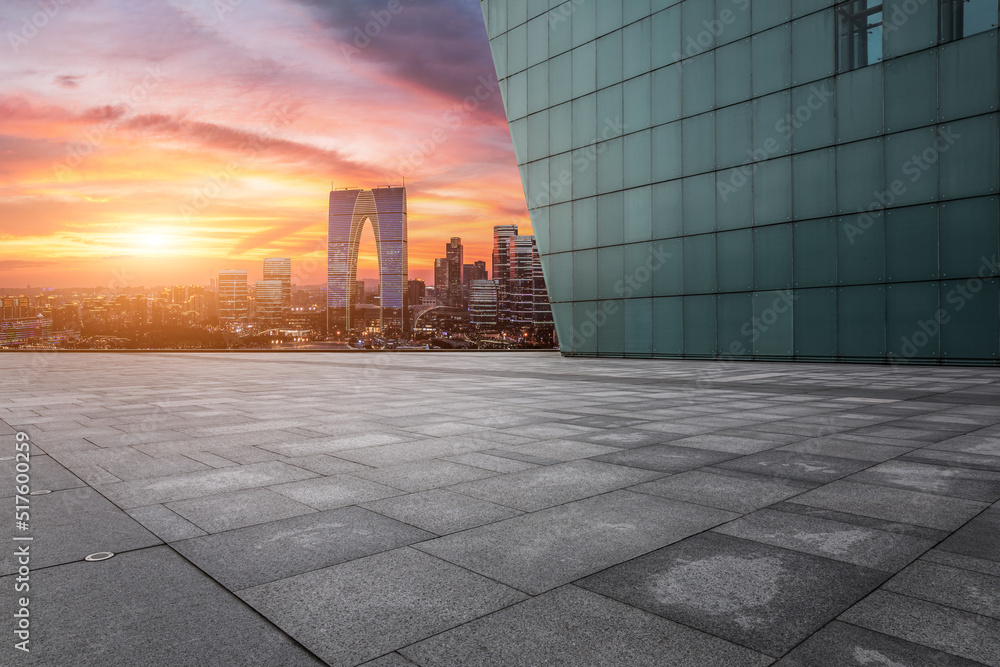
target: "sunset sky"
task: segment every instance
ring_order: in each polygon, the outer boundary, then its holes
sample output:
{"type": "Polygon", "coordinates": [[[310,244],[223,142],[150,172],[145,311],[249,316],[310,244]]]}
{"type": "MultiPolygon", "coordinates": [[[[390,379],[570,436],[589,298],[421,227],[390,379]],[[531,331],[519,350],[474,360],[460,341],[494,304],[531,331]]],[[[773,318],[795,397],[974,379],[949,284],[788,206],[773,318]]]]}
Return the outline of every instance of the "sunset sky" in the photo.
{"type": "MultiPolygon", "coordinates": [[[[4,0],[0,12],[0,287],[128,286],[207,282],[220,269],[247,268],[251,279],[259,279],[264,256],[291,256],[294,283],[325,283],[327,197],[330,187],[368,187],[405,182],[408,190],[410,278],[433,279],[433,263],[451,236],[463,237],[466,261],[488,259],[494,224],[518,223],[529,234],[530,226],[477,0],[399,0],[397,15],[386,12],[391,0],[175,0],[137,3],[130,0],[4,0]]],[[[377,277],[373,237],[367,225],[358,277],[377,277]]]]}

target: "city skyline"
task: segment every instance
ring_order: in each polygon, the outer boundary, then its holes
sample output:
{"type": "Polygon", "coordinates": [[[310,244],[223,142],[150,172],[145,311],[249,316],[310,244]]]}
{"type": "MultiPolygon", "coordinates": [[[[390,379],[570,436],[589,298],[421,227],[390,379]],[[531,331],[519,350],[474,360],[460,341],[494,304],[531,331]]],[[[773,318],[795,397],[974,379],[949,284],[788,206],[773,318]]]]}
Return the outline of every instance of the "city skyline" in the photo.
{"type": "MultiPolygon", "coordinates": [[[[269,256],[291,257],[299,268],[293,280],[300,285],[325,283],[325,207],[316,195],[330,186],[406,182],[411,188],[411,275],[431,281],[439,237],[462,236],[475,254],[486,256],[491,226],[510,221],[530,225],[477,1],[442,0],[387,13],[384,3],[356,3],[349,8],[329,8],[298,0],[226,2],[201,7],[151,6],[138,11],[114,0],[79,5],[62,2],[41,27],[34,24],[35,3],[6,3],[0,10],[4,57],[0,62],[0,108],[6,124],[0,148],[2,247],[0,251],[0,285],[68,287],[115,284],[156,285],[188,281],[206,282],[221,269],[246,269],[251,280],[261,279],[260,260],[269,256]],[[408,57],[413,48],[429,54],[418,63],[408,57]],[[360,100],[378,100],[358,114],[360,100]]],[[[376,274],[375,250],[371,235],[363,238],[358,273],[367,278],[376,274]]]]}

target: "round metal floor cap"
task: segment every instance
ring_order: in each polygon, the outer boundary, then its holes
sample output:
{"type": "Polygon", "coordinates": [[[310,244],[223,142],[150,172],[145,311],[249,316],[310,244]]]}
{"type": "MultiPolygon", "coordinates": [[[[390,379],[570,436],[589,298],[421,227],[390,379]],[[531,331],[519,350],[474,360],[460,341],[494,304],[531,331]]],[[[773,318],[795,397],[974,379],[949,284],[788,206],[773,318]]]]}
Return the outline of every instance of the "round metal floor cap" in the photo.
{"type": "Polygon", "coordinates": [[[96,552],[98,553],[91,554],[85,557],[85,561],[93,562],[106,560],[112,558],[115,554],[112,552],[96,552]]]}
{"type": "Polygon", "coordinates": [[[38,491],[33,491],[28,494],[33,496],[37,495],[43,495],[48,494],[52,492],[51,490],[36,490],[38,491]]]}

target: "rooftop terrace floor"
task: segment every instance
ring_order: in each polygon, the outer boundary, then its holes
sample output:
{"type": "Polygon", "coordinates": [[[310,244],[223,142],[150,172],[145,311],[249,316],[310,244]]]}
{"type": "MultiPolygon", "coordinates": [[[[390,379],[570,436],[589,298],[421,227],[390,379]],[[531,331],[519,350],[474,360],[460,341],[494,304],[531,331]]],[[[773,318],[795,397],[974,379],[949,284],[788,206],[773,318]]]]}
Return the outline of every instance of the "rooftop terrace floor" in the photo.
{"type": "Polygon", "coordinates": [[[9,513],[1,520],[0,663],[8,665],[232,665],[509,666],[1000,665],[1000,369],[576,359],[541,353],[272,354],[0,354],[0,492],[9,513]],[[30,434],[32,491],[29,530],[15,530],[15,431],[30,434]],[[30,597],[30,654],[13,648],[20,596],[30,597]],[[30,593],[15,593],[18,548],[30,544],[30,593]],[[85,555],[115,551],[108,561],[84,562],[85,555]]]}

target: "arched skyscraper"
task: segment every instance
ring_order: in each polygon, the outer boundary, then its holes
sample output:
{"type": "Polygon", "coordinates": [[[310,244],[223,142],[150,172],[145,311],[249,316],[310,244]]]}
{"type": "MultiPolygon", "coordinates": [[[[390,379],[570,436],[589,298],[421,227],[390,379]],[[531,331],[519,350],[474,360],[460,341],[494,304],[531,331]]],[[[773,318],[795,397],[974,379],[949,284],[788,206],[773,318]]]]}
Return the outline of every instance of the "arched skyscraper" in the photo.
{"type": "MultiPolygon", "coordinates": [[[[365,220],[370,221],[375,235],[380,277],[380,301],[383,327],[386,323],[386,309],[400,311],[404,308],[408,274],[407,255],[407,216],[405,187],[383,187],[369,190],[355,189],[339,189],[330,192],[328,247],[328,320],[330,325],[350,328],[360,241],[365,220]]],[[[402,313],[389,312],[389,320],[406,321],[402,313]]]]}

